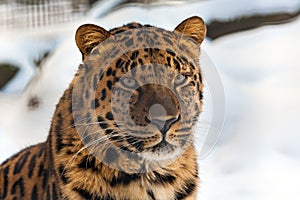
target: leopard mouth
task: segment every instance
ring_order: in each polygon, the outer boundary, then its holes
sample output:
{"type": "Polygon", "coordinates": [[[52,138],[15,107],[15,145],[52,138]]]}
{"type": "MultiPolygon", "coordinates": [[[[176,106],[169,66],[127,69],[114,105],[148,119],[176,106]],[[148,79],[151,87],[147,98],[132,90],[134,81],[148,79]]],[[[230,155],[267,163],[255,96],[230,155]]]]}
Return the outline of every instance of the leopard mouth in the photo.
{"type": "Polygon", "coordinates": [[[154,153],[157,152],[163,152],[167,153],[170,152],[170,153],[174,151],[177,147],[176,146],[171,144],[164,139],[161,142],[150,148],[150,151],[154,153]]]}
{"type": "Polygon", "coordinates": [[[185,150],[186,149],[179,146],[174,145],[163,139],[162,141],[155,145],[147,149],[142,153],[142,157],[147,160],[156,161],[162,161],[173,160],[179,157],[184,153],[185,150]]]}

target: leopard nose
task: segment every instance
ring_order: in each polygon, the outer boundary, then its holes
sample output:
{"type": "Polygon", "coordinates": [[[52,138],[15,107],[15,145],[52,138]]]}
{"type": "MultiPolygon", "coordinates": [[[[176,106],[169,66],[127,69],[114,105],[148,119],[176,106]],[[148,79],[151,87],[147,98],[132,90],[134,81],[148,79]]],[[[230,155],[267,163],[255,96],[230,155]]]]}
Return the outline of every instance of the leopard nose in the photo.
{"type": "Polygon", "coordinates": [[[152,119],[151,122],[152,124],[158,128],[158,129],[164,136],[167,132],[171,127],[171,126],[179,120],[179,118],[171,118],[169,119],[165,121],[166,120],[156,119],[152,119]]]}
{"type": "Polygon", "coordinates": [[[158,104],[153,104],[149,110],[149,117],[151,118],[147,119],[147,121],[157,128],[163,135],[168,131],[175,122],[179,120],[179,117],[177,117],[173,115],[168,115],[167,111],[162,105],[158,104]]]}

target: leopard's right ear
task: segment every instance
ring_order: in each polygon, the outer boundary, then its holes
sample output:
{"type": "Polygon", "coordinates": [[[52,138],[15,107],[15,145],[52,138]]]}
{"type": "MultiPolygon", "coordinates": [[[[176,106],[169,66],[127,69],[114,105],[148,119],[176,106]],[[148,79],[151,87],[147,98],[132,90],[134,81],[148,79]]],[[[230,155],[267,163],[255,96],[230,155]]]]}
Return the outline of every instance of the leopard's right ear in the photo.
{"type": "Polygon", "coordinates": [[[84,24],[78,28],[76,32],[75,39],[77,45],[81,53],[82,53],[83,59],[84,60],[94,47],[111,36],[111,33],[99,26],[92,24],[84,24]]]}
{"type": "Polygon", "coordinates": [[[197,16],[194,16],[186,19],[177,26],[174,31],[178,32],[189,37],[190,37],[196,41],[200,45],[203,41],[206,35],[206,27],[205,23],[202,18],[201,18],[197,16]]]}

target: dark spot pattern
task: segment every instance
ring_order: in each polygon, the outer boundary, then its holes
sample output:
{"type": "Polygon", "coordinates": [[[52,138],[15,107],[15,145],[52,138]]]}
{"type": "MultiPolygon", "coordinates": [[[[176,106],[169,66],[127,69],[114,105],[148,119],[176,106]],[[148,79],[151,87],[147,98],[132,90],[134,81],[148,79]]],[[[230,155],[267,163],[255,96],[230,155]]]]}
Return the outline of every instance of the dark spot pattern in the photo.
{"type": "Polygon", "coordinates": [[[187,197],[189,196],[195,191],[196,187],[196,186],[193,180],[190,180],[186,182],[183,188],[183,190],[177,191],[175,193],[175,199],[178,200],[183,200],[187,197]]]}
{"type": "Polygon", "coordinates": [[[60,199],[58,197],[58,193],[57,188],[55,183],[52,183],[52,199],[60,199]]]}
{"type": "Polygon", "coordinates": [[[39,166],[38,175],[38,177],[41,177],[44,171],[44,165],[42,162],[39,166]]]}
{"type": "Polygon", "coordinates": [[[64,166],[60,165],[58,169],[60,178],[62,180],[63,184],[68,184],[70,181],[68,177],[66,176],[66,172],[64,166]]]}
{"type": "Polygon", "coordinates": [[[139,139],[132,136],[126,136],[126,141],[134,147],[139,151],[142,151],[144,149],[144,145],[143,141],[139,140],[139,139]]]}
{"type": "Polygon", "coordinates": [[[29,163],[28,172],[28,178],[31,178],[33,174],[35,168],[36,160],[36,155],[33,155],[29,163]]]}
{"type": "Polygon", "coordinates": [[[174,183],[174,182],[176,179],[176,177],[170,174],[159,174],[158,172],[154,171],[155,178],[154,181],[153,179],[154,183],[159,184],[170,184],[174,183]]]}
{"type": "Polygon", "coordinates": [[[9,166],[8,166],[4,168],[3,173],[4,184],[3,187],[3,191],[2,196],[0,193],[0,199],[5,199],[7,195],[8,189],[8,184],[9,184],[8,180],[9,166]]]}
{"type": "Polygon", "coordinates": [[[20,178],[15,182],[14,183],[11,189],[11,195],[12,195],[16,194],[17,190],[18,189],[19,189],[19,193],[21,197],[24,197],[25,193],[24,185],[24,181],[22,177],[20,178]]]}
{"type": "Polygon", "coordinates": [[[51,200],[50,186],[48,184],[47,188],[46,197],[47,200],[51,200]]]}
{"type": "Polygon", "coordinates": [[[106,76],[111,76],[113,71],[111,67],[110,66],[106,72],[106,76]]]}
{"type": "Polygon", "coordinates": [[[176,69],[180,72],[181,67],[180,66],[179,62],[175,59],[173,61],[176,69]]]}
{"type": "Polygon", "coordinates": [[[174,57],[176,55],[171,49],[167,48],[166,51],[167,53],[174,57]]]}
{"type": "Polygon", "coordinates": [[[74,191],[80,195],[83,199],[90,200],[117,200],[111,196],[108,194],[107,194],[104,196],[100,196],[96,194],[93,194],[88,191],[84,189],[75,187],[74,189],[73,187],[73,191],[74,191]]]}
{"type": "Polygon", "coordinates": [[[137,58],[139,54],[139,52],[138,51],[134,51],[131,56],[130,59],[133,60],[137,58]]]}
{"type": "Polygon", "coordinates": [[[30,155],[30,151],[28,150],[26,150],[23,156],[21,156],[15,165],[13,173],[16,174],[20,173],[24,166],[26,162],[29,155],[30,155]]]}
{"type": "Polygon", "coordinates": [[[37,156],[38,154],[39,159],[43,154],[44,156],[45,150],[45,146],[41,146],[39,150],[37,156]]]}
{"type": "Polygon", "coordinates": [[[120,185],[127,186],[131,183],[136,181],[141,178],[141,175],[139,174],[128,174],[124,172],[122,172],[120,171],[118,176],[114,176],[110,182],[109,180],[109,184],[113,187],[119,186],[120,185]]]}
{"type": "Polygon", "coordinates": [[[148,191],[147,189],[147,193],[150,198],[150,200],[156,200],[154,195],[153,191],[149,189],[148,191]]]}
{"type": "Polygon", "coordinates": [[[110,120],[114,120],[113,114],[111,112],[107,112],[106,115],[106,119],[110,120]]]}
{"type": "Polygon", "coordinates": [[[92,99],[91,106],[93,109],[97,109],[100,105],[99,103],[99,99],[95,98],[97,99],[92,99]]]}
{"type": "Polygon", "coordinates": [[[105,121],[101,116],[98,116],[98,119],[99,125],[102,129],[106,129],[108,126],[108,125],[105,121]]]}
{"type": "Polygon", "coordinates": [[[126,46],[129,47],[133,45],[133,38],[132,38],[127,41],[125,43],[126,46]]]}
{"type": "Polygon", "coordinates": [[[124,62],[121,58],[117,60],[116,64],[116,68],[122,68],[122,67],[124,63],[124,62]]]}
{"type": "Polygon", "coordinates": [[[168,44],[173,45],[173,42],[167,37],[163,37],[163,38],[168,44]]]}
{"type": "Polygon", "coordinates": [[[42,180],[42,188],[45,189],[48,182],[49,174],[47,170],[45,170],[43,171],[42,180]]]}
{"type": "Polygon", "coordinates": [[[106,88],[102,89],[101,93],[102,97],[101,95],[101,101],[104,101],[106,97],[106,89],[104,89],[106,88]]]}
{"type": "Polygon", "coordinates": [[[96,165],[96,161],[95,157],[85,156],[78,165],[78,166],[80,169],[91,170],[94,172],[98,170],[98,169],[96,165]]]}
{"type": "Polygon", "coordinates": [[[38,196],[37,185],[35,185],[31,193],[31,200],[38,200],[38,196]]]}
{"type": "Polygon", "coordinates": [[[63,125],[63,119],[62,114],[60,111],[57,115],[57,119],[55,127],[56,141],[56,150],[57,152],[61,151],[61,150],[63,147],[64,146],[62,142],[62,136],[63,138],[61,131],[61,129],[63,125]]]}
{"type": "Polygon", "coordinates": [[[112,88],[112,81],[108,80],[106,83],[106,85],[110,91],[112,88]]]}

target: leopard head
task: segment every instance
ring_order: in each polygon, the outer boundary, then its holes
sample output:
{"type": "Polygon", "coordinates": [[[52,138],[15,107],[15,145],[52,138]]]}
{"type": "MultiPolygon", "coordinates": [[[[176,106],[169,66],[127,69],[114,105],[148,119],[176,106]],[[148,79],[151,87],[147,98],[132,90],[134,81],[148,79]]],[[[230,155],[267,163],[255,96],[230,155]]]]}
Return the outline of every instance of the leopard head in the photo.
{"type": "Polygon", "coordinates": [[[76,43],[83,56],[83,62],[76,76],[76,81],[73,91],[73,115],[82,141],[97,158],[101,159],[108,164],[114,163],[115,167],[120,168],[122,164],[120,160],[126,161],[135,158],[137,166],[146,161],[158,161],[174,159],[182,154],[193,142],[193,130],[201,112],[203,88],[202,76],[199,64],[200,46],[206,34],[206,28],[202,19],[198,17],[191,17],[180,23],[173,31],[169,31],[151,26],[133,23],[108,31],[96,25],[88,24],[79,27],[76,34],[76,43]]]}

